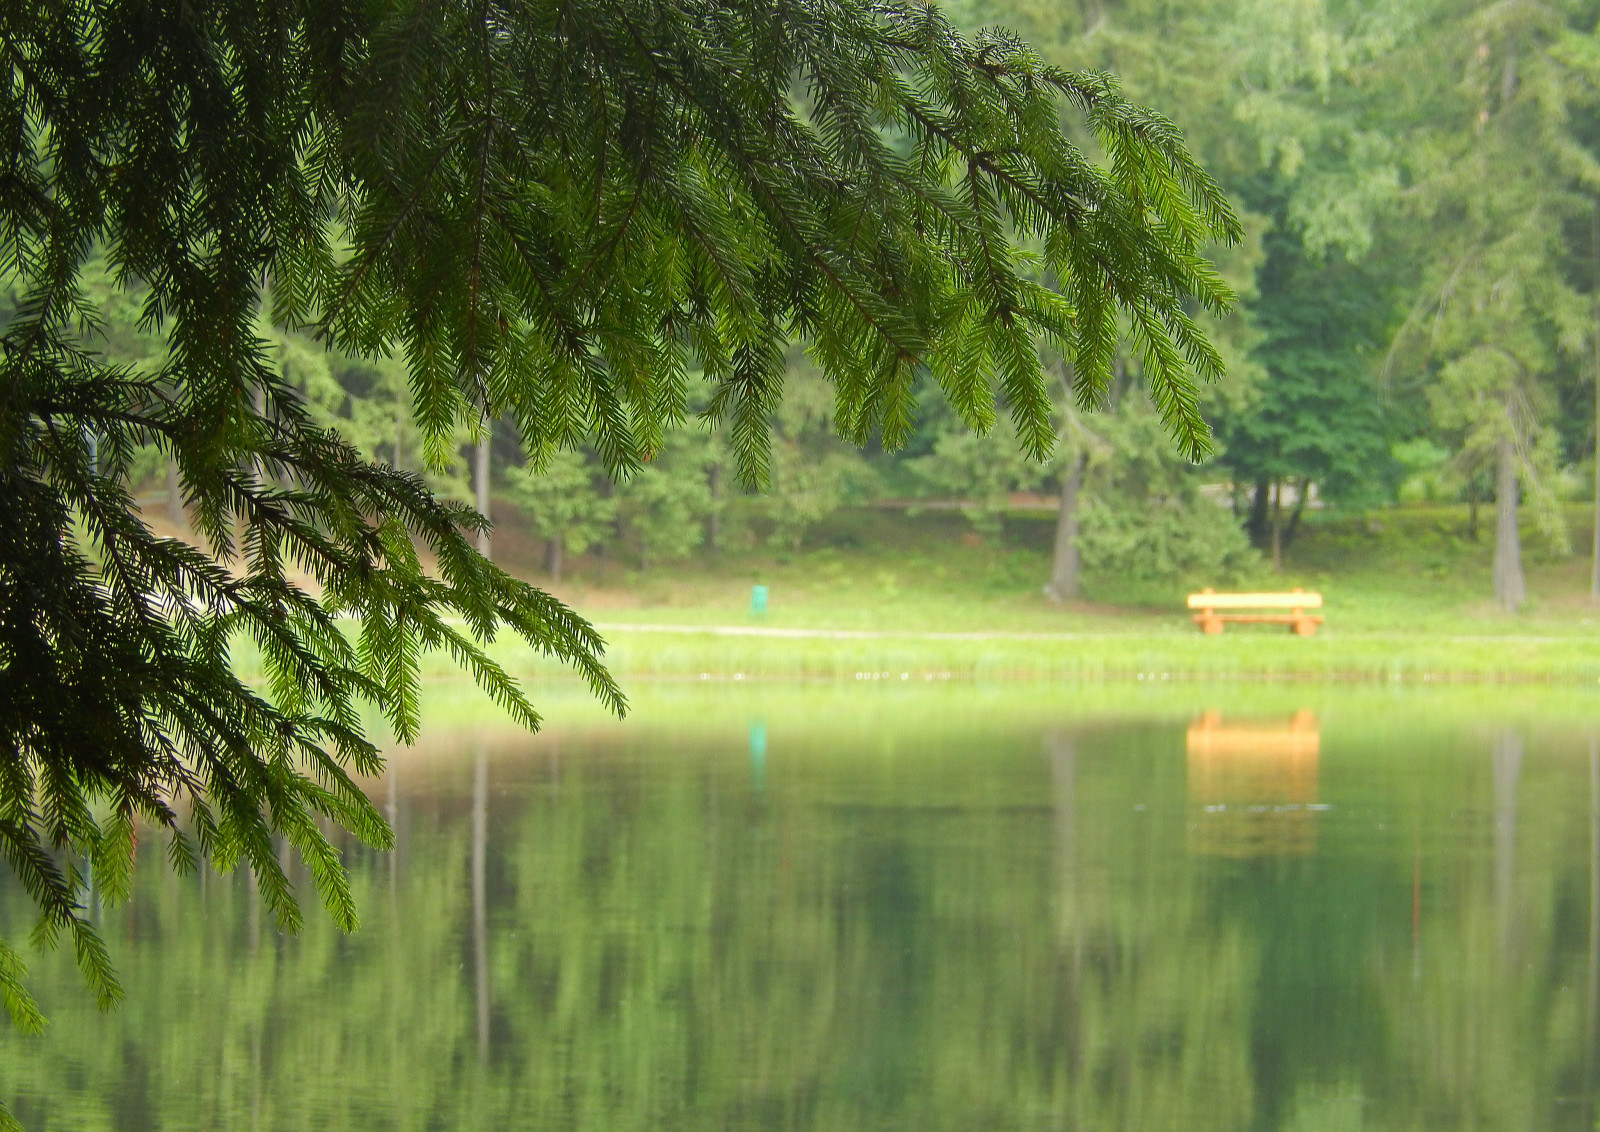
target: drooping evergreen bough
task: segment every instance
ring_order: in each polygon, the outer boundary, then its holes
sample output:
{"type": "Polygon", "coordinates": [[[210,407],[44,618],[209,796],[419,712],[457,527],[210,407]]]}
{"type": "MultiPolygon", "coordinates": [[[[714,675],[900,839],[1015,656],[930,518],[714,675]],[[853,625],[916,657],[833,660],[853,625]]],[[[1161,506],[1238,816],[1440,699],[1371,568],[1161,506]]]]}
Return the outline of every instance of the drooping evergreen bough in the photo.
{"type": "MultiPolygon", "coordinates": [[[[534,461],[585,439],[619,475],[646,461],[685,412],[691,371],[712,383],[711,416],[728,424],[744,477],[760,484],[787,341],[802,340],[836,388],[841,431],[898,445],[913,426],[913,379],[930,371],[965,420],[980,431],[1008,409],[1025,450],[1042,456],[1054,441],[1040,340],[1071,358],[1084,407],[1101,401],[1120,325],[1129,329],[1168,432],[1192,456],[1207,449],[1194,386],[1221,366],[1189,312],[1231,302],[1203,249],[1240,231],[1223,197],[1165,118],[1124,101],[1110,76],[1050,69],[1008,34],[959,35],[937,9],[909,0],[218,0],[2,0],[7,79],[0,115],[0,265],[18,298],[0,345],[0,844],[41,911],[37,942],[67,938],[103,1004],[120,992],[82,900],[89,872],[104,900],[127,894],[137,822],[160,829],[174,866],[247,864],[284,928],[300,916],[274,840],[294,846],[338,923],[357,920],[328,819],[378,847],[391,835],[352,777],[381,769],[357,710],[371,700],[404,740],[417,733],[419,653],[445,647],[524,725],[538,726],[536,710],[483,646],[504,629],[573,664],[613,709],[624,708],[593,628],[550,596],[507,575],[473,550],[479,517],[315,427],[275,370],[264,324],[314,330],[338,350],[405,359],[419,421],[440,460],[454,424],[513,418],[534,461]],[[100,257],[171,346],[157,374],[114,367],[96,352],[84,271],[100,257]],[[202,549],[151,534],[125,486],[130,458],[150,444],[174,459],[202,549]],[[229,649],[244,640],[260,651],[269,679],[249,686],[230,671],[229,649]]],[[[37,1025],[17,954],[0,944],[0,987],[13,1018],[37,1025]]]]}

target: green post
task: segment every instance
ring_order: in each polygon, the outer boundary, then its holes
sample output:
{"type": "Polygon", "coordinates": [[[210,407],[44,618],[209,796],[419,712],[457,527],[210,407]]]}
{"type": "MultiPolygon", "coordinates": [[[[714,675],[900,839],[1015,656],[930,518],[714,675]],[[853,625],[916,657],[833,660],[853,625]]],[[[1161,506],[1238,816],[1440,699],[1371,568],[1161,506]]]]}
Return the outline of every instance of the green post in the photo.
{"type": "Polygon", "coordinates": [[[766,615],[768,607],[768,587],[764,585],[753,585],[751,592],[750,612],[753,617],[762,617],[766,615]]]}

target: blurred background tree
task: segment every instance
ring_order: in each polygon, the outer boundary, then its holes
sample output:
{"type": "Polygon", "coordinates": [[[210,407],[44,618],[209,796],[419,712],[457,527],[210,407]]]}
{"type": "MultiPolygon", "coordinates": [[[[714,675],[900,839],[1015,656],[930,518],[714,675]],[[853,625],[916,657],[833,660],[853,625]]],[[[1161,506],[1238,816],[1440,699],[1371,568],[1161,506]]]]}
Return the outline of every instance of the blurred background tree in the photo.
{"type": "Polygon", "coordinates": [[[560,583],[567,554],[581,555],[592,545],[601,544],[614,530],[617,503],[597,458],[585,450],[560,449],[548,456],[542,468],[530,464],[507,472],[507,489],[510,499],[530,516],[538,535],[547,541],[545,567],[552,581],[560,583]]]}

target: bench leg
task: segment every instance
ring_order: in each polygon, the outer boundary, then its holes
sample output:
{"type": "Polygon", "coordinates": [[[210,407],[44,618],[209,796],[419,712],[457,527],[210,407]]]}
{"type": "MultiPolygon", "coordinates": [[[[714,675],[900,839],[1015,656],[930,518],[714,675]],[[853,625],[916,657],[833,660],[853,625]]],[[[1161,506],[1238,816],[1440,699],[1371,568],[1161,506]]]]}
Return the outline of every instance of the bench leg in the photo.
{"type": "Polygon", "coordinates": [[[1224,630],[1224,624],[1221,618],[1213,616],[1208,613],[1197,619],[1204,634],[1209,635],[1221,635],[1224,630]]]}
{"type": "Polygon", "coordinates": [[[1299,618],[1291,626],[1293,632],[1302,637],[1310,637],[1314,635],[1316,631],[1317,625],[1315,621],[1308,618],[1299,618]]]}

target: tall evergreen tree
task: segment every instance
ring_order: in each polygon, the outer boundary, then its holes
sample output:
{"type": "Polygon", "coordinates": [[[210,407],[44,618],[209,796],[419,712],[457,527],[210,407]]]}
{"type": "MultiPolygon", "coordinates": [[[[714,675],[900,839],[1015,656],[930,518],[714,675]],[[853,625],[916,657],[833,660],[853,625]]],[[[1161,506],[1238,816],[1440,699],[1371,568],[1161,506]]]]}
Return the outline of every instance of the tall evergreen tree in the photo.
{"type": "MultiPolygon", "coordinates": [[[[1594,461],[1594,485],[1590,601],[1600,605],[1600,177],[1581,175],[1576,179],[1590,203],[1586,239],[1578,238],[1572,259],[1576,261],[1574,275],[1588,282],[1588,298],[1593,310],[1593,365],[1579,367],[1590,371],[1568,388],[1562,408],[1574,410],[1563,414],[1563,420],[1587,425],[1575,438],[1588,449],[1587,455],[1594,461]]],[[[1551,46],[1550,55],[1559,66],[1571,138],[1590,155],[1600,154],[1600,27],[1567,27],[1551,46]]]]}
{"type": "Polygon", "coordinates": [[[1371,275],[1337,255],[1318,263],[1306,255],[1302,237],[1280,212],[1275,229],[1265,239],[1266,258],[1256,278],[1261,292],[1250,310],[1260,337],[1252,352],[1264,375],[1248,401],[1224,415],[1220,430],[1225,444],[1224,459],[1238,483],[1253,485],[1252,535],[1270,548],[1274,569],[1281,570],[1283,552],[1314,485],[1324,499],[1383,500],[1390,486],[1387,420],[1376,377],[1377,360],[1388,337],[1390,304],[1371,275]],[[1294,511],[1286,518],[1282,504],[1285,484],[1294,487],[1294,511]]]}
{"type": "MultiPolygon", "coordinates": [[[[311,331],[354,358],[403,357],[425,457],[444,462],[460,426],[510,419],[533,458],[587,440],[614,472],[638,467],[686,410],[690,365],[704,372],[744,477],[760,482],[787,339],[802,338],[837,393],[837,422],[847,438],[906,438],[914,376],[929,367],[968,424],[988,428],[1000,393],[1026,450],[1043,455],[1054,439],[1036,342],[1041,335],[1074,360],[1083,405],[1102,399],[1120,317],[1129,324],[1166,431],[1192,456],[1208,447],[1195,384],[1222,367],[1190,309],[1224,310],[1231,298],[1201,249],[1240,234],[1232,211],[1166,119],[1125,101],[1108,75],[1050,68],[1009,34],[959,35],[936,9],[910,0],[761,0],[736,6],[702,0],[450,1],[425,6],[358,0],[2,2],[0,30],[9,62],[1,116],[0,265],[21,299],[0,342],[0,846],[42,909],[41,942],[68,936],[103,1002],[118,997],[108,958],[79,902],[85,859],[108,899],[127,893],[136,820],[164,829],[176,865],[248,863],[279,922],[293,928],[300,913],[273,839],[297,849],[340,924],[356,922],[345,871],[317,819],[327,817],[379,846],[391,835],[351,777],[379,767],[358,703],[373,700],[404,739],[417,733],[419,652],[447,648],[519,721],[536,727],[537,711],[483,649],[504,628],[577,666],[608,704],[623,708],[593,629],[551,597],[506,575],[473,547],[485,519],[319,427],[275,366],[261,326],[311,331]],[[164,331],[168,351],[158,374],[112,364],[81,331],[99,318],[83,281],[98,254],[122,290],[142,289],[144,324],[164,331]],[[212,553],[153,535],[125,487],[134,453],[147,446],[176,461],[195,531],[212,553]],[[239,639],[262,651],[268,687],[246,686],[228,665],[239,639]],[[1070,139],[1064,105],[1106,157],[1094,162],[1070,139]]],[[[15,1018],[33,1019],[14,952],[0,948],[0,989],[15,1018]]]]}
{"type": "Polygon", "coordinates": [[[1518,521],[1522,502],[1532,502],[1535,517],[1553,542],[1564,547],[1565,533],[1552,487],[1560,455],[1552,418],[1563,373],[1588,355],[1593,342],[1591,304],[1576,288],[1568,268],[1568,224],[1590,211],[1579,186],[1600,183],[1600,167],[1571,137],[1566,110],[1568,87],[1550,49],[1563,40],[1569,14],[1559,6],[1529,3],[1469,3],[1442,4],[1429,35],[1402,54],[1410,65],[1394,81],[1412,86],[1418,72],[1435,78],[1412,94],[1432,110],[1411,128],[1410,245],[1424,265],[1415,306],[1397,344],[1397,357],[1431,374],[1435,420],[1457,440],[1463,462],[1492,470],[1496,507],[1494,595],[1500,607],[1513,612],[1527,600],[1518,521]]]}

